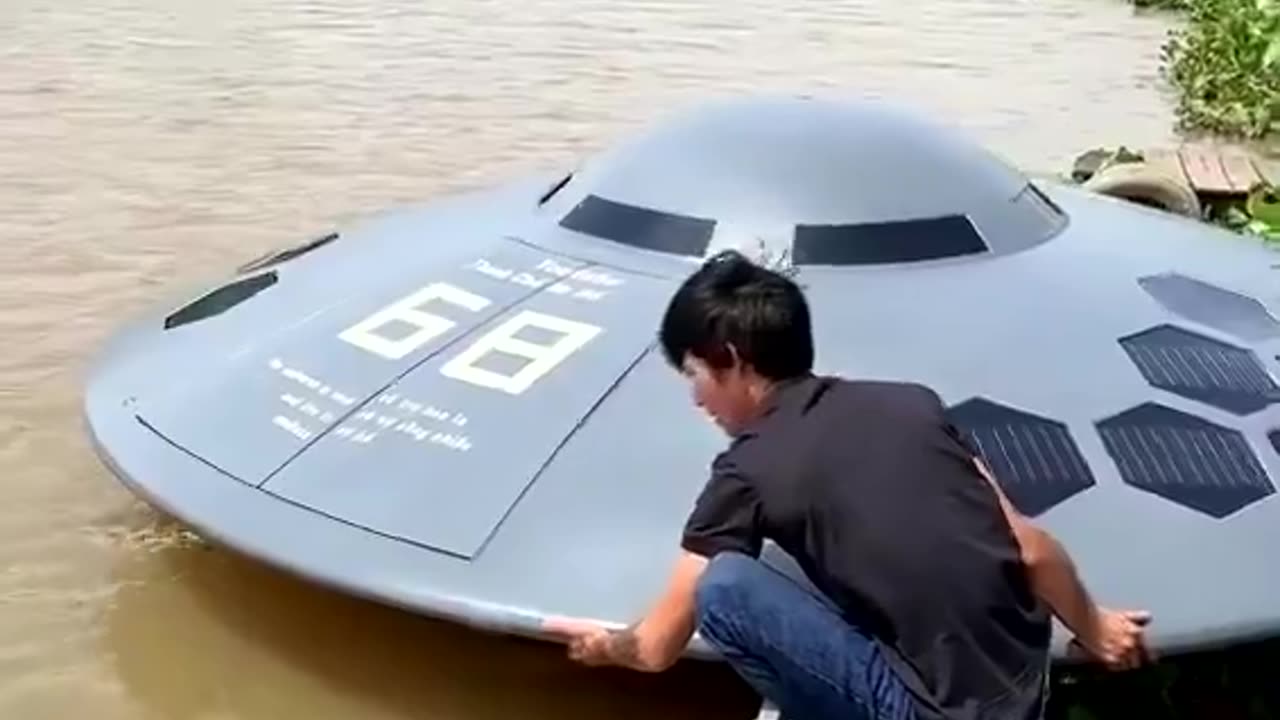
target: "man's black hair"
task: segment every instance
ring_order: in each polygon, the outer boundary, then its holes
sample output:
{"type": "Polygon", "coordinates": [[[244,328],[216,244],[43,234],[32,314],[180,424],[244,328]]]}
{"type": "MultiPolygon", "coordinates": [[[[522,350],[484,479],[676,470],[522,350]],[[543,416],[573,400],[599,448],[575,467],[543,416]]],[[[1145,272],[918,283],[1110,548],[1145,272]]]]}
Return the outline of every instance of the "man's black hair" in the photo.
{"type": "Polygon", "coordinates": [[[728,346],[732,344],[741,361],[769,380],[782,380],[811,372],[814,353],[808,304],[799,286],[786,276],[752,262],[737,251],[728,250],[711,257],[680,285],[670,301],[662,320],[660,338],[667,361],[677,369],[681,368],[686,353],[692,354],[717,369],[727,369],[734,361],[728,346]]]}

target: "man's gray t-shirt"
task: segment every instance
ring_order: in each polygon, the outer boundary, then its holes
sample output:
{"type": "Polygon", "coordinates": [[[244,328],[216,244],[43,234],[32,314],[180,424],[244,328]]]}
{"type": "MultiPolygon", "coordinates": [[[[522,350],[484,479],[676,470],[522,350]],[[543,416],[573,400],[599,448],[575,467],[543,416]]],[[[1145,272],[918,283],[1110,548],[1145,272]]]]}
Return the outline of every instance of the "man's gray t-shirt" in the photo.
{"type": "Polygon", "coordinates": [[[922,718],[1019,720],[1040,717],[1051,627],[1047,609],[1035,598],[1023,569],[1017,544],[990,485],[972,464],[973,450],[948,421],[938,395],[923,385],[808,375],[779,385],[762,415],[713,461],[711,476],[687,522],[681,543],[686,550],[709,557],[727,549],[758,557],[764,539],[771,539],[797,561],[814,585],[889,651],[885,654],[918,700],[922,718]]]}

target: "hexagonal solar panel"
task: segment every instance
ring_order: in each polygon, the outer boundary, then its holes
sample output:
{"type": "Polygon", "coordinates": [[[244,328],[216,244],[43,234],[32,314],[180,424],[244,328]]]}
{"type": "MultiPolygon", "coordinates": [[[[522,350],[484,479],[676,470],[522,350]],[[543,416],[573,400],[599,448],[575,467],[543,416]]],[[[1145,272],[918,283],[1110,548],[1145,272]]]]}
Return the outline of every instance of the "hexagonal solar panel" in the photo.
{"type": "Polygon", "coordinates": [[[1030,516],[1038,515],[1095,484],[1093,476],[1064,423],[999,404],[983,398],[974,398],[953,407],[948,411],[951,422],[960,430],[988,464],[1010,500],[1021,512],[1030,516]]]}
{"type": "Polygon", "coordinates": [[[1142,374],[1152,386],[1241,415],[1259,411],[1271,403],[1280,402],[1280,389],[1252,351],[1171,325],[1161,325],[1120,339],[1120,343],[1142,374]]]}
{"type": "Polygon", "coordinates": [[[1223,518],[1275,492],[1273,484],[1242,432],[1157,403],[1145,403],[1096,423],[1106,450],[1115,462],[1123,480],[1128,484],[1216,518],[1223,518]]]}
{"type": "Polygon", "coordinates": [[[1158,302],[1171,312],[1193,321],[1248,340],[1261,340],[1280,336],[1280,323],[1259,300],[1179,273],[1165,273],[1138,278],[1139,285],[1158,302]]]}

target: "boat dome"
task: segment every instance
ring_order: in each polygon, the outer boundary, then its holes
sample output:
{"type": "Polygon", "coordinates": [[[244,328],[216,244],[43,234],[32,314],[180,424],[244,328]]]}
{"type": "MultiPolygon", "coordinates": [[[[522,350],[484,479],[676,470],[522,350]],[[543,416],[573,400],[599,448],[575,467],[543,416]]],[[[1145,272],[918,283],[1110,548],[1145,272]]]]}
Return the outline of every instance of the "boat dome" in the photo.
{"type": "Polygon", "coordinates": [[[588,160],[556,194],[562,226],[594,236],[679,254],[700,255],[707,251],[718,225],[764,236],[784,233],[794,240],[794,261],[818,264],[871,264],[1014,252],[1041,242],[1056,234],[1067,221],[1063,213],[1024,175],[963,135],[896,107],[872,100],[824,100],[796,97],[753,97],[706,104],[673,116],[588,160]]]}

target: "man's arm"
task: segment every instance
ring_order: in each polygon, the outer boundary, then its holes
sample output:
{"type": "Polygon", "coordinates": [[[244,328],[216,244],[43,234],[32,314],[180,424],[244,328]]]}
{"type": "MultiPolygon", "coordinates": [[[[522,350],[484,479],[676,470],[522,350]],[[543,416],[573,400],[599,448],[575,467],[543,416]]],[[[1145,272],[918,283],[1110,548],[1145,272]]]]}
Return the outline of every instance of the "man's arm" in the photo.
{"type": "Polygon", "coordinates": [[[1068,553],[1057,539],[1025,518],[1009,501],[992,475],[980,459],[974,457],[974,464],[992,487],[1020,548],[1022,561],[1027,570],[1034,591],[1075,636],[1078,643],[1087,651],[1110,666],[1121,668],[1135,667],[1150,656],[1144,645],[1143,631],[1151,616],[1144,611],[1114,611],[1097,606],[1084,586],[1068,553]]]}
{"type": "Polygon", "coordinates": [[[993,488],[1005,516],[1019,545],[1023,562],[1029,572],[1036,594],[1048,604],[1068,628],[1078,636],[1096,625],[1097,608],[1079,578],[1073,562],[1059,542],[1047,532],[1034,525],[1013,506],[983,462],[975,458],[974,463],[993,488]]]}
{"type": "Polygon", "coordinates": [[[712,465],[712,476],[699,495],[682,531],[679,553],[662,594],[643,619],[622,630],[608,630],[593,622],[570,619],[551,619],[543,626],[551,632],[569,637],[569,657],[589,665],[617,665],[643,671],[658,672],[674,664],[686,647],[696,628],[695,597],[697,584],[710,559],[719,552],[730,550],[757,556],[761,545],[760,503],[751,483],[731,452],[719,454],[712,465]]]}
{"type": "Polygon", "coordinates": [[[644,618],[623,630],[609,630],[589,621],[560,618],[548,620],[545,626],[548,631],[569,636],[570,642],[570,658],[589,665],[615,665],[647,672],[659,672],[668,668],[679,659],[695,630],[695,591],[698,579],[707,565],[707,558],[681,549],[663,594],[644,618]]]}

